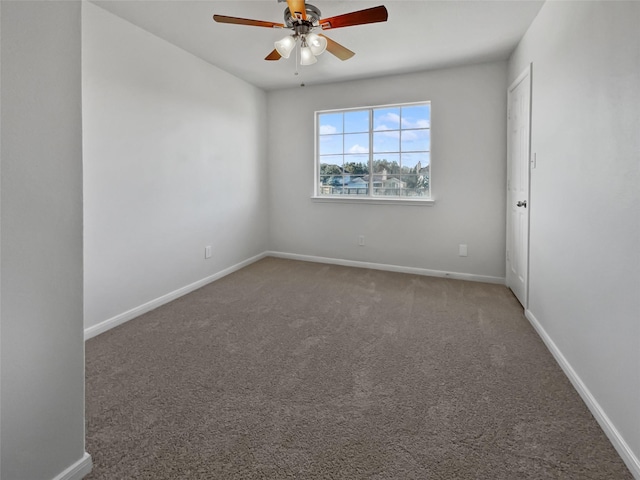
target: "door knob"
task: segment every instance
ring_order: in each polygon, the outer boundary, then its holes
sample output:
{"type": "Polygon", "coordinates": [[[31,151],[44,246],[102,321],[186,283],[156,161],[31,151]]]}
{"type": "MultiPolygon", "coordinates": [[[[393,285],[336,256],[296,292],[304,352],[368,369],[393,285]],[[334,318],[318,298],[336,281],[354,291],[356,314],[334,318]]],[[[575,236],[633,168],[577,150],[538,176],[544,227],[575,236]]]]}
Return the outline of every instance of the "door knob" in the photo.
{"type": "Polygon", "coordinates": [[[518,201],[517,206],[518,207],[525,207],[526,209],[527,205],[527,201],[525,200],[523,201],[518,201]]]}

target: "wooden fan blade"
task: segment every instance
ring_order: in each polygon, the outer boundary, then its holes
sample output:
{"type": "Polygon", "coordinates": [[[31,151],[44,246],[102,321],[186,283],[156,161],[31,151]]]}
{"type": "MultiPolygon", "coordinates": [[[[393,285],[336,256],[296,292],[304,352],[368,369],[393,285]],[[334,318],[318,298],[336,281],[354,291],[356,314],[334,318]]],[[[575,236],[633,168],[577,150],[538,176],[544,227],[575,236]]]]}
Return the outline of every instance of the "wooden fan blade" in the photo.
{"type": "Polygon", "coordinates": [[[289,8],[290,14],[295,17],[298,13],[303,21],[307,19],[305,0],[287,0],[287,4],[289,8]]]}
{"type": "Polygon", "coordinates": [[[257,20],[226,16],[222,15],[214,15],[213,18],[216,22],[223,23],[245,25],[262,27],[275,28],[283,28],[285,24],[272,22],[257,20]]]}
{"type": "Polygon", "coordinates": [[[272,61],[279,60],[281,57],[281,55],[274,49],[270,54],[265,57],[265,60],[272,61]]]}
{"type": "Polygon", "coordinates": [[[323,37],[327,40],[327,50],[332,54],[338,58],[343,61],[348,59],[354,56],[356,54],[350,50],[326,36],[321,34],[318,34],[323,37]]]}
{"type": "Polygon", "coordinates": [[[388,17],[387,7],[381,6],[371,8],[319,20],[319,22],[322,29],[338,28],[357,25],[387,21],[388,17]]]}

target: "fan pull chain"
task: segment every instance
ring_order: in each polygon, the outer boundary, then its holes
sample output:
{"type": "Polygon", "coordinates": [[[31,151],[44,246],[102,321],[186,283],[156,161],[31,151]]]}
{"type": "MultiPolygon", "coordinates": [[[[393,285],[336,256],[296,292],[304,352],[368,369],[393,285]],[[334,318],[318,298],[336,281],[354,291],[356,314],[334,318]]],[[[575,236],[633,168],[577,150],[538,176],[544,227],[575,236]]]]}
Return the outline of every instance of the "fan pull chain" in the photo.
{"type": "MultiPolygon", "coordinates": [[[[298,68],[298,51],[301,47],[297,45],[296,52],[296,69],[295,74],[296,76],[299,75],[298,68]]],[[[302,83],[301,82],[300,87],[304,87],[305,85],[306,84],[302,83]]],[[[300,53],[300,59],[301,57],[301,51],[300,53]]]]}

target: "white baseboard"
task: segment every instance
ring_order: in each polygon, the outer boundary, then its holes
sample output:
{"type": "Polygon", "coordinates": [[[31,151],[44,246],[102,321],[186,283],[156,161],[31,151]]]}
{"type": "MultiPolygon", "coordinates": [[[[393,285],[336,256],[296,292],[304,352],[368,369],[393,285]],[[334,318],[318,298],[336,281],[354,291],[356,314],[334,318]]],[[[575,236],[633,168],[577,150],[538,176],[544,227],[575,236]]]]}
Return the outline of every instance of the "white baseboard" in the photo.
{"type": "Polygon", "coordinates": [[[540,323],[530,310],[526,310],[525,314],[528,319],[558,363],[597,421],[632,474],[636,479],[640,479],[640,459],[636,456],[595,398],[554,342],[544,329],[540,323]]]}
{"type": "Polygon", "coordinates": [[[208,284],[255,262],[268,255],[265,253],[261,253],[223,270],[193,283],[164,295],[139,306],[124,312],[90,327],[86,328],[84,332],[84,339],[87,340],[102,333],[165,304],[208,284]]]}
{"type": "Polygon", "coordinates": [[[92,460],[90,455],[85,452],[82,458],[66,469],[54,478],[53,480],[81,480],[92,471],[92,460]]]}
{"type": "Polygon", "coordinates": [[[505,284],[505,278],[435,270],[375,263],[296,254],[272,251],[266,251],[203,279],[164,295],[85,329],[83,338],[87,340],[178,298],[268,256],[280,258],[363,268],[438,277],[498,284],[505,284]]]}
{"type": "Polygon", "coordinates": [[[454,272],[441,271],[421,268],[392,265],[332,258],[288,253],[274,251],[270,251],[265,254],[273,257],[311,262],[331,264],[354,267],[420,275],[489,283],[505,285],[505,277],[496,277],[454,272]]]}

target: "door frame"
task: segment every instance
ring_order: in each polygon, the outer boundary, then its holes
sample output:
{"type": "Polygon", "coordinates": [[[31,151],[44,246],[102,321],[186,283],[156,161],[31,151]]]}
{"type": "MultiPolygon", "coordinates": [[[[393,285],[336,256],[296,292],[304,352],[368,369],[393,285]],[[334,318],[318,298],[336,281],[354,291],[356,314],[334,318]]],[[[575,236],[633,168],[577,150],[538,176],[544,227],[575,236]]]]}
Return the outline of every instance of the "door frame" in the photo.
{"type": "MultiPolygon", "coordinates": [[[[528,126],[527,139],[527,196],[526,200],[527,204],[527,227],[525,251],[525,265],[526,273],[524,276],[524,298],[522,303],[525,310],[528,310],[529,298],[530,247],[530,240],[531,224],[530,220],[531,214],[531,181],[532,159],[531,141],[532,133],[532,86],[533,64],[529,63],[527,66],[508,87],[507,112],[507,183],[510,179],[511,157],[511,139],[510,116],[512,93],[517,86],[524,81],[528,81],[528,109],[527,122],[528,126]]],[[[511,243],[510,238],[510,230],[511,220],[509,198],[509,184],[507,184],[506,204],[506,246],[505,259],[506,263],[505,284],[510,288],[509,276],[510,254],[509,248],[511,243]]]]}

